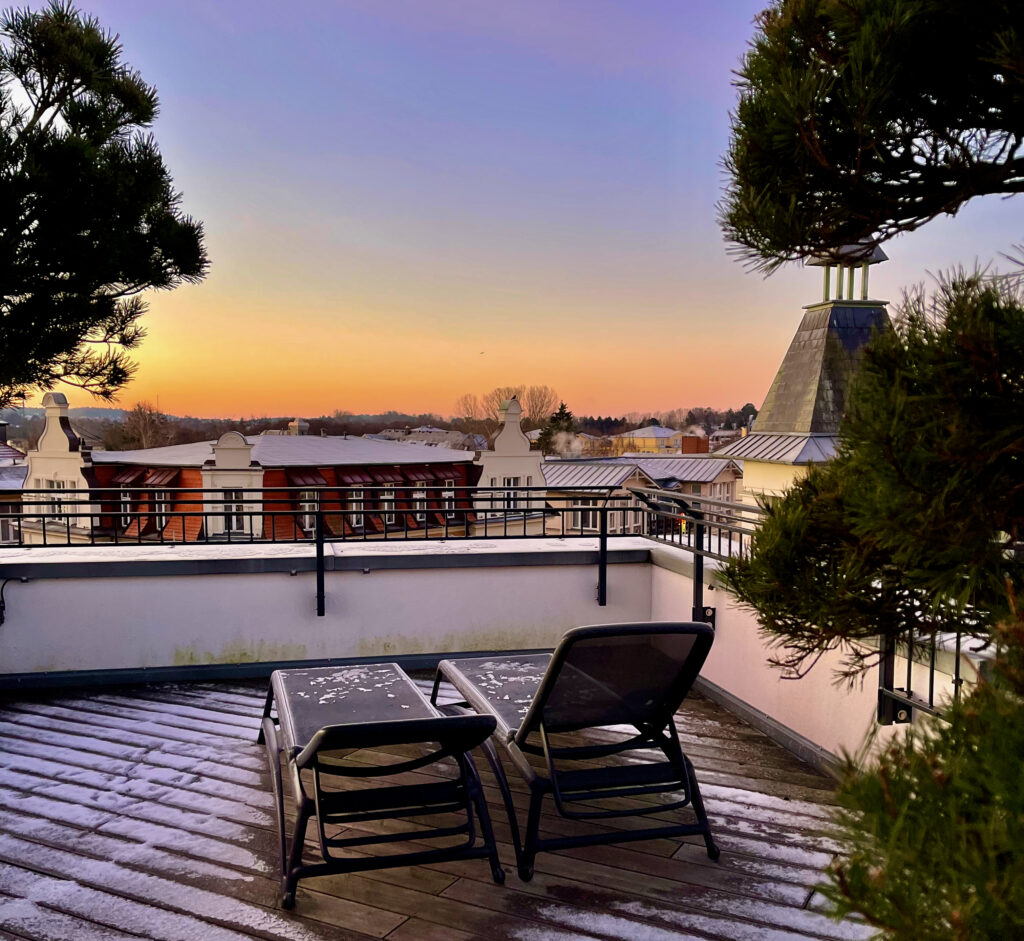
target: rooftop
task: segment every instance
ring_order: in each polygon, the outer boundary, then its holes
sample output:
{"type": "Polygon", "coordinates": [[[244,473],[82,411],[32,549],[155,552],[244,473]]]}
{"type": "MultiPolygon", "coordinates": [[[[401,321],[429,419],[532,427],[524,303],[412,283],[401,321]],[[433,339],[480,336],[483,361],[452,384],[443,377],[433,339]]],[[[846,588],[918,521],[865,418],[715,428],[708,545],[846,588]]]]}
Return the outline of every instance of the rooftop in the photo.
{"type": "MultiPolygon", "coordinates": [[[[830,782],[738,719],[697,695],[689,696],[676,720],[684,745],[695,764],[723,856],[712,864],[696,842],[663,840],[541,854],[532,883],[515,878],[504,814],[493,780],[482,766],[503,860],[511,869],[505,887],[493,886],[485,861],[473,861],[327,877],[300,883],[297,907],[292,913],[277,908],[277,840],[263,749],[254,743],[263,701],[262,683],[213,683],[74,690],[9,700],[0,710],[4,748],[0,760],[0,856],[0,923],[17,938],[123,939],[127,937],[228,939],[251,938],[302,940],[383,938],[398,941],[650,939],[720,938],[741,941],[797,937],[857,939],[871,935],[865,925],[833,922],[821,913],[814,887],[836,848],[829,834],[830,782]]],[[[552,818],[551,827],[594,827],[552,818]]]]}
{"type": "MultiPolygon", "coordinates": [[[[350,465],[356,464],[383,465],[472,461],[473,453],[412,443],[347,436],[246,435],[246,441],[253,446],[251,459],[266,467],[350,465]]],[[[194,443],[130,451],[93,452],[93,463],[139,464],[149,466],[189,466],[200,467],[214,456],[212,440],[194,443]]]]}
{"type": "Polygon", "coordinates": [[[28,467],[25,463],[16,465],[10,465],[0,466],[0,491],[8,490],[21,491],[23,487],[28,471],[28,467]]]}
{"type": "Polygon", "coordinates": [[[645,427],[610,436],[616,438],[667,438],[684,433],[675,429],[667,427],[655,425],[650,425],[645,427]]]}

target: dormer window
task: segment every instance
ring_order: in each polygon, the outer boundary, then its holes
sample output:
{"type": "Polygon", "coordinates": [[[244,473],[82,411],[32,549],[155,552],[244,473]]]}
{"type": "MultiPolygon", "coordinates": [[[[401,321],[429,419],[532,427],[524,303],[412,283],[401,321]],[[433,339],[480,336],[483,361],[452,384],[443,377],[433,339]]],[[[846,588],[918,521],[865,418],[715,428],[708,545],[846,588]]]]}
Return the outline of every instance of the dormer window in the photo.
{"type": "Polygon", "coordinates": [[[424,490],[416,490],[412,492],[412,502],[414,513],[414,517],[417,522],[425,522],[427,514],[427,492],[424,490]]]}
{"type": "Polygon", "coordinates": [[[246,529],[245,525],[246,521],[243,490],[227,490],[223,490],[224,507],[224,529],[226,533],[244,533],[246,529]]]}
{"type": "Polygon", "coordinates": [[[318,496],[317,491],[311,490],[299,492],[299,502],[300,524],[305,531],[310,532],[314,532],[316,523],[316,514],[318,506],[318,496]]]}

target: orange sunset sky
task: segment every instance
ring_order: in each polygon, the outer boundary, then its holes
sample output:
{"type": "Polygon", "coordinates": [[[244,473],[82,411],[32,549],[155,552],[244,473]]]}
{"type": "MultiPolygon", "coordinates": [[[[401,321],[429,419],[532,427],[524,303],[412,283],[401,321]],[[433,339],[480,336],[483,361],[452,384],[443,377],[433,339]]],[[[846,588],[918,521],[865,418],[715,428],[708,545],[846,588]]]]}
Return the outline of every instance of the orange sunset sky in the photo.
{"type": "MultiPolygon", "coordinates": [[[[152,296],[137,377],[115,404],[149,400],[171,414],[240,417],[395,411],[451,413],[458,395],[516,383],[552,385],[576,414],[611,414],[699,405],[760,405],[806,304],[820,298],[820,269],[789,268],[766,280],[729,257],[714,219],[734,90],[730,84],[761,3],[523,1],[515,4],[450,0],[294,4],[282,23],[279,4],[97,1],[82,6],[121,36],[126,60],[159,89],[162,110],[154,131],[188,212],[205,221],[212,268],[204,284],[152,296]]],[[[992,259],[1023,239],[1018,202],[990,198],[885,246],[892,261],[872,270],[872,296],[896,301],[902,288],[952,264],[992,259]]],[[[98,404],[88,395],[69,393],[73,405],[98,404]]]]}

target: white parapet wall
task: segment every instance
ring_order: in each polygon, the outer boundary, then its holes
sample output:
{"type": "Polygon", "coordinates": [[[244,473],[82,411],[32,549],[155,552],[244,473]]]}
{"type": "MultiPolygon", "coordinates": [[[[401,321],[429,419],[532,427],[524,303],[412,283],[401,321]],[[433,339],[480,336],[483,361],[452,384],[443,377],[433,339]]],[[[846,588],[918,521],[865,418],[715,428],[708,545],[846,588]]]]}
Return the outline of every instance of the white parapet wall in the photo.
{"type": "MultiPolygon", "coordinates": [[[[606,606],[597,605],[597,539],[543,539],[343,543],[326,545],[324,617],[316,616],[315,550],[309,545],[104,546],[56,549],[0,549],[0,580],[6,580],[6,619],[0,630],[0,672],[9,682],[36,683],[69,671],[72,678],[91,671],[153,671],[153,679],[166,678],[167,671],[334,659],[421,658],[463,652],[552,648],[571,626],[621,621],[690,620],[693,598],[693,561],[688,552],[634,536],[610,539],[606,606]]],[[[706,589],[704,603],[717,609],[716,641],[701,676],[705,690],[820,766],[844,751],[857,752],[874,724],[877,696],[875,673],[853,687],[835,684],[836,658],[825,657],[801,680],[786,680],[768,661],[771,653],[751,613],[737,606],[724,589],[706,589]]],[[[714,568],[709,563],[705,581],[714,586],[714,568]]],[[[883,729],[882,740],[904,727],[883,729]]]]}
{"type": "Polygon", "coordinates": [[[597,605],[597,541],[549,539],[429,543],[327,544],[324,617],[316,615],[316,583],[312,546],[85,547],[68,549],[0,550],[0,577],[8,578],[6,621],[0,629],[0,674],[30,674],[60,671],[130,670],[195,665],[400,656],[484,650],[551,648],[568,628],[582,624],[651,619],[651,574],[646,543],[641,539],[616,540],[609,555],[607,606],[597,605]]]}
{"type": "MultiPolygon", "coordinates": [[[[779,654],[760,633],[755,613],[738,605],[727,591],[716,584],[717,563],[705,562],[703,603],[716,609],[716,639],[701,675],[711,695],[722,694],[725,705],[736,705],[743,716],[768,730],[794,734],[779,736],[784,743],[818,763],[843,754],[860,755],[872,731],[874,748],[906,729],[907,725],[877,726],[875,719],[878,699],[877,670],[871,669],[854,683],[837,680],[843,664],[839,652],[826,652],[811,670],[798,679],[787,678],[769,660],[779,654]]],[[[693,564],[691,556],[671,547],[657,546],[652,550],[652,620],[667,619],[692,608],[693,598],[693,564]]],[[[944,652],[937,660],[936,703],[941,703],[951,692],[952,655],[944,652]]],[[[914,689],[927,689],[927,676],[923,665],[914,665],[914,689]]],[[[976,675],[976,665],[965,655],[961,660],[963,675],[969,683],[976,675]]],[[[897,677],[906,676],[906,659],[897,658],[897,677]]]]}

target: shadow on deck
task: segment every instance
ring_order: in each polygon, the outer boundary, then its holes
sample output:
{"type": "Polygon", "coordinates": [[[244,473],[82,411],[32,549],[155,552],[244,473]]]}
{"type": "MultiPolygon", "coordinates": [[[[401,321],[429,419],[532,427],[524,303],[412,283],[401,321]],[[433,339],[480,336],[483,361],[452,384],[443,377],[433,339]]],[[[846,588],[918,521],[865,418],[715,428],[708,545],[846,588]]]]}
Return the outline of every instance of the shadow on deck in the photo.
{"type": "MultiPolygon", "coordinates": [[[[213,683],[63,692],[5,702],[0,711],[0,937],[110,941],[129,938],[190,939],[390,939],[394,941],[567,941],[589,938],[656,941],[718,937],[735,941],[802,937],[860,939],[872,933],[856,922],[835,923],[820,912],[815,886],[837,847],[829,835],[832,783],[715,704],[692,694],[677,717],[681,740],[695,765],[722,857],[709,862],[699,837],[595,847],[540,855],[534,880],[526,885],[516,878],[508,829],[496,786],[480,761],[508,882],[497,888],[484,860],[326,877],[301,883],[294,913],[278,909],[277,842],[263,748],[255,744],[265,685],[213,683]]],[[[548,833],[584,825],[549,817],[548,833]]]]}

